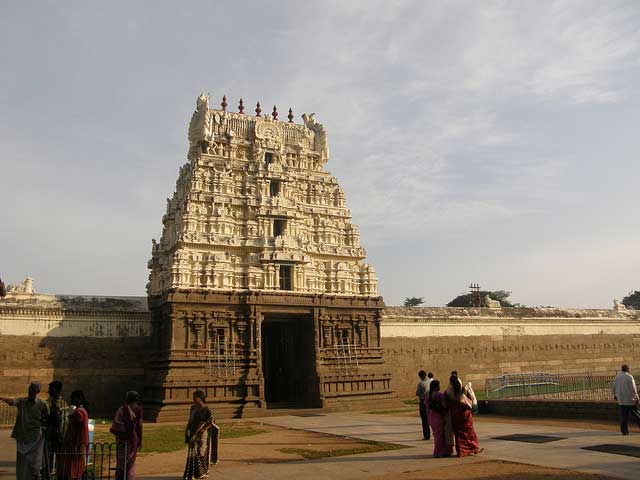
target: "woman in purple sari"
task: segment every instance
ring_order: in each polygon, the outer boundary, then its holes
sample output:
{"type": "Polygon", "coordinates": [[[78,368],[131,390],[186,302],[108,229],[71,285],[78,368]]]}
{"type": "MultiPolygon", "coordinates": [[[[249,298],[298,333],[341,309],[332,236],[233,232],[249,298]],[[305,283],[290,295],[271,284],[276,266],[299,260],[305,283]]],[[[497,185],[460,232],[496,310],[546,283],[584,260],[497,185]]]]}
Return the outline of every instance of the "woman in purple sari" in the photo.
{"type": "Polygon", "coordinates": [[[140,396],[136,391],[129,391],[126,395],[125,404],[119,408],[115,416],[110,430],[116,437],[116,480],[135,480],[135,464],[138,450],[142,448],[142,421],[143,413],[142,408],[139,404],[140,396]]]}
{"type": "Polygon", "coordinates": [[[428,395],[425,400],[434,443],[433,457],[446,457],[452,455],[453,451],[453,446],[447,438],[446,429],[446,422],[448,413],[446,397],[440,390],[440,382],[434,379],[431,383],[428,395]]]}

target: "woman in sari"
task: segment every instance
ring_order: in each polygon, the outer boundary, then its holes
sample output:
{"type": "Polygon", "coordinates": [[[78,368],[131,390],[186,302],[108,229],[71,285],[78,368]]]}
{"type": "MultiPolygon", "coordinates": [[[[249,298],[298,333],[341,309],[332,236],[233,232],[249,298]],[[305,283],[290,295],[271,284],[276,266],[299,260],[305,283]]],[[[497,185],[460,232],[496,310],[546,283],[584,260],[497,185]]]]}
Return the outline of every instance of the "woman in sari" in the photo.
{"type": "Polygon", "coordinates": [[[203,479],[207,477],[210,463],[217,464],[218,442],[218,437],[219,429],[215,423],[214,417],[206,404],[206,398],[204,392],[200,390],[196,390],[193,395],[193,405],[191,406],[189,419],[185,434],[185,441],[188,445],[188,454],[183,478],[184,480],[203,479]]]}
{"type": "Polygon", "coordinates": [[[453,442],[447,438],[446,429],[446,422],[448,414],[446,397],[440,390],[440,382],[433,379],[430,385],[429,392],[425,400],[426,407],[434,441],[433,457],[446,457],[451,455],[453,451],[453,442]]]}
{"type": "Polygon", "coordinates": [[[116,480],[135,480],[135,464],[138,450],[142,448],[142,424],[143,412],[142,408],[139,404],[140,396],[136,391],[130,391],[126,393],[125,403],[117,411],[110,430],[116,437],[116,480]]]}
{"type": "Polygon", "coordinates": [[[453,399],[449,403],[452,425],[455,438],[455,445],[458,458],[459,457],[478,454],[484,450],[479,447],[477,437],[473,425],[471,400],[462,386],[457,376],[452,375],[450,378],[450,384],[453,395],[453,399]]]}
{"type": "Polygon", "coordinates": [[[82,391],[72,391],[70,403],[74,408],[69,416],[61,451],[62,455],[58,455],[57,476],[58,479],[69,479],[74,480],[82,478],[85,472],[89,442],[89,430],[88,425],[89,417],[87,409],[87,403],[82,391]]]}
{"type": "Polygon", "coordinates": [[[43,454],[45,441],[44,430],[48,416],[48,408],[45,402],[37,398],[41,388],[39,382],[32,382],[29,387],[27,397],[14,399],[6,397],[0,397],[1,401],[17,408],[17,418],[11,435],[16,441],[16,480],[38,480],[43,463],[43,454]]]}

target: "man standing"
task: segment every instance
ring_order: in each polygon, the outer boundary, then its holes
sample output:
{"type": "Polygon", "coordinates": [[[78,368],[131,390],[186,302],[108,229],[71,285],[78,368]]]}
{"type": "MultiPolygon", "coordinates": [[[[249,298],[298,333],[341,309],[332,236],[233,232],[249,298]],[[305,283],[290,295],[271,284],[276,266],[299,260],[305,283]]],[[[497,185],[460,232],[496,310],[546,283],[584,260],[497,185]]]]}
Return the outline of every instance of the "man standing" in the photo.
{"type": "Polygon", "coordinates": [[[640,428],[640,414],[637,409],[639,398],[635,382],[633,377],[629,372],[629,367],[625,363],[621,368],[621,372],[617,374],[614,380],[612,390],[614,395],[614,399],[618,401],[621,417],[621,432],[624,436],[629,434],[628,427],[629,416],[631,415],[640,428]]]}
{"type": "Polygon", "coordinates": [[[55,464],[58,454],[62,448],[63,440],[68,420],[69,409],[67,403],[62,397],[62,382],[55,380],[49,384],[48,392],[49,396],[46,401],[49,411],[49,415],[45,432],[46,447],[45,470],[45,478],[57,470],[55,464]]]}
{"type": "Polygon", "coordinates": [[[418,374],[420,380],[417,385],[416,392],[416,396],[418,397],[419,405],[419,413],[421,418],[424,440],[430,440],[430,430],[428,418],[426,402],[425,401],[428,395],[431,382],[433,378],[433,374],[430,371],[428,375],[425,371],[421,370],[418,374]]]}
{"type": "Polygon", "coordinates": [[[48,415],[48,408],[45,402],[37,398],[41,385],[37,382],[32,382],[29,387],[27,397],[14,399],[0,396],[0,400],[12,406],[17,407],[17,415],[15,425],[11,435],[16,441],[16,480],[39,480],[43,461],[44,440],[43,431],[48,415]]]}

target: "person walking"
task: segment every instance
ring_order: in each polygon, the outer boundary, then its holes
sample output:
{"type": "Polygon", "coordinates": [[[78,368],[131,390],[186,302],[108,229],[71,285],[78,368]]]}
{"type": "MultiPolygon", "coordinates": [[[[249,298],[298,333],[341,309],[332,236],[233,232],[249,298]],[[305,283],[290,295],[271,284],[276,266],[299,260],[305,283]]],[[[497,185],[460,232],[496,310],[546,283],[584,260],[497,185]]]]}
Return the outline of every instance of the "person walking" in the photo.
{"type": "Polygon", "coordinates": [[[17,408],[17,418],[11,435],[16,441],[16,480],[38,480],[43,464],[43,456],[45,440],[44,431],[47,419],[49,414],[47,405],[43,400],[36,398],[41,388],[39,382],[33,382],[29,385],[27,397],[14,399],[7,397],[0,397],[0,401],[17,408]]]}
{"type": "Polygon", "coordinates": [[[219,427],[215,424],[215,420],[212,413],[206,403],[206,398],[203,390],[196,390],[193,395],[193,405],[191,406],[189,419],[185,433],[185,441],[188,445],[188,450],[185,470],[183,476],[183,480],[203,479],[208,476],[210,464],[216,464],[218,460],[218,441],[219,427]]]}
{"type": "Polygon", "coordinates": [[[71,393],[70,403],[74,407],[71,413],[68,417],[68,424],[66,429],[62,446],[62,453],[61,457],[58,461],[58,467],[56,473],[57,479],[72,480],[82,479],[85,472],[89,443],[89,430],[88,426],[89,416],[87,409],[87,403],[82,391],[76,390],[71,393]]]}
{"type": "Polygon", "coordinates": [[[617,374],[613,382],[612,391],[615,399],[619,405],[621,420],[620,427],[622,435],[629,435],[628,424],[629,418],[631,415],[640,429],[640,412],[638,412],[639,397],[634,378],[629,372],[629,368],[627,364],[621,366],[621,371],[617,374]]]}
{"type": "Polygon", "coordinates": [[[135,464],[138,450],[142,448],[142,424],[143,412],[142,408],[139,404],[140,400],[140,395],[135,391],[130,391],[126,393],[125,402],[117,411],[110,430],[116,437],[116,480],[135,480],[135,475],[136,469],[135,464]]]}
{"type": "Polygon", "coordinates": [[[416,388],[416,396],[418,397],[419,413],[421,419],[423,435],[424,440],[430,440],[430,431],[429,420],[427,412],[427,407],[426,400],[428,396],[430,384],[433,379],[433,373],[427,374],[423,369],[418,372],[419,381],[416,388]]]}
{"type": "Polygon", "coordinates": [[[462,457],[477,454],[483,451],[479,446],[476,433],[473,425],[472,414],[472,406],[471,399],[459,379],[456,375],[451,375],[450,380],[450,384],[453,394],[452,398],[449,402],[453,432],[455,437],[455,446],[458,457],[462,457]]]}
{"type": "Polygon", "coordinates": [[[446,397],[440,390],[440,382],[434,379],[430,384],[428,396],[425,400],[427,407],[430,428],[432,429],[434,441],[433,457],[446,457],[451,456],[453,449],[453,439],[447,438],[446,426],[447,418],[449,415],[446,397]]]}

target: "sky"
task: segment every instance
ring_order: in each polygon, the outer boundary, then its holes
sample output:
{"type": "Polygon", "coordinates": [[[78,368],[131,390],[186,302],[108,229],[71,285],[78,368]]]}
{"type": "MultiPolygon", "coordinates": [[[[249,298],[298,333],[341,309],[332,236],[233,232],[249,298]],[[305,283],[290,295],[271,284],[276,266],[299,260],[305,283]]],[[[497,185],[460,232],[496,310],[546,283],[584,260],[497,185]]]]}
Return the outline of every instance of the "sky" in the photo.
{"type": "Polygon", "coordinates": [[[265,109],[277,104],[280,112],[315,112],[328,131],[332,159],[326,165],[344,189],[370,263],[375,266],[386,303],[394,306],[411,296],[424,297],[426,305],[441,306],[476,282],[485,290],[511,290],[513,301],[533,306],[610,308],[613,300],[640,288],[640,1],[523,2],[429,1],[235,1],[227,2],[128,2],[42,1],[1,2],[0,13],[0,275],[6,283],[17,283],[30,274],[39,293],[144,296],[152,238],[160,238],[162,216],[187,152],[187,127],[199,92],[210,92],[215,105],[225,93],[232,111],[242,96],[248,109],[259,100],[265,109]]]}

